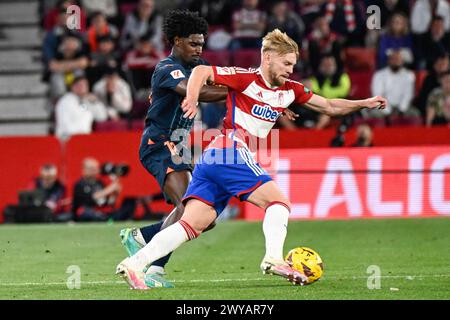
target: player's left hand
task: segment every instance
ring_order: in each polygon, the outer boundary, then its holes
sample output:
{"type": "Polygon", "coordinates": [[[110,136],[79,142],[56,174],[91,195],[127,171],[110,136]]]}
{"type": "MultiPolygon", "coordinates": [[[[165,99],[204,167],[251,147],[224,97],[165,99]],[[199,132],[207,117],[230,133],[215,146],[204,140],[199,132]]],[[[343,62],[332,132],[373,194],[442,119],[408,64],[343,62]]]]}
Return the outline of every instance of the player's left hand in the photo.
{"type": "Polygon", "coordinates": [[[198,102],[196,101],[191,100],[187,98],[185,98],[182,102],[181,107],[184,112],[185,112],[183,116],[185,118],[193,119],[196,115],[198,111],[197,105],[198,107],[198,102]]]}
{"type": "Polygon", "coordinates": [[[300,116],[293,111],[287,108],[283,111],[283,116],[287,117],[289,120],[294,121],[300,116]]]}
{"type": "Polygon", "coordinates": [[[375,96],[364,100],[364,102],[363,106],[370,109],[375,109],[375,108],[379,109],[383,109],[385,108],[387,104],[387,100],[383,97],[379,96],[375,96]]]}

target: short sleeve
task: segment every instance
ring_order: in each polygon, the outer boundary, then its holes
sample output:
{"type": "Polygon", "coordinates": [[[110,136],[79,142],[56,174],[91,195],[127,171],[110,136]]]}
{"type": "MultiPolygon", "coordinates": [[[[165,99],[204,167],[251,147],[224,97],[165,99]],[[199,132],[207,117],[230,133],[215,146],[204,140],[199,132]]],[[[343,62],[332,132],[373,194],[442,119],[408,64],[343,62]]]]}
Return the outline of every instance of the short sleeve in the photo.
{"type": "Polygon", "coordinates": [[[166,65],[159,68],[155,71],[155,75],[153,81],[159,88],[174,89],[182,80],[187,79],[185,69],[181,65],[177,64],[169,64],[171,65],[166,65]]]}
{"type": "Polygon", "coordinates": [[[243,91],[254,79],[254,73],[247,69],[235,67],[225,67],[213,66],[214,78],[214,83],[218,85],[222,85],[237,91],[243,91]]]}
{"type": "Polygon", "coordinates": [[[294,81],[292,81],[294,93],[295,93],[295,100],[294,100],[296,103],[301,105],[306,103],[309,101],[313,94],[313,92],[302,84],[298,82],[294,81]]]}

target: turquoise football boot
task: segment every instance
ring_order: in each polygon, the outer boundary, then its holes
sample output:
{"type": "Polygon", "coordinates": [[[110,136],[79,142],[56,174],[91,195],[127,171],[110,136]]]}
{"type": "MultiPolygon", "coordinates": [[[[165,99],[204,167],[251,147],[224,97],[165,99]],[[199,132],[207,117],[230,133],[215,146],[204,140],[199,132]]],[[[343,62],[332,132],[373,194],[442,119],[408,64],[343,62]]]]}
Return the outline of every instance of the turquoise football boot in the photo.
{"type": "Polygon", "coordinates": [[[135,239],[135,235],[137,231],[137,228],[128,228],[120,230],[120,235],[121,241],[125,248],[129,256],[133,255],[141,249],[144,245],[140,243],[135,239]]]}
{"type": "Polygon", "coordinates": [[[145,274],[144,278],[145,282],[146,285],[150,288],[174,288],[175,286],[169,281],[164,278],[162,274],[157,273],[154,273],[150,274],[145,274]]]}

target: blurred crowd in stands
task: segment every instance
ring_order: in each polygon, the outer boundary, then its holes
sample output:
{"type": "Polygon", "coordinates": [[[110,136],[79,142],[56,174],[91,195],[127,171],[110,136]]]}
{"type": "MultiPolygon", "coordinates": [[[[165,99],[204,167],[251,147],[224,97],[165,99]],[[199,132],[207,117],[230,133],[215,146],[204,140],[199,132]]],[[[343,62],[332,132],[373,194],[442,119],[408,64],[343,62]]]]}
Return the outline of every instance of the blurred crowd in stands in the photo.
{"type": "MultiPolygon", "coordinates": [[[[450,41],[450,2],[446,0],[283,0],[187,0],[169,1],[147,0],[80,0],[43,0],[41,7],[42,27],[46,32],[43,45],[44,80],[50,84],[50,98],[54,107],[55,134],[63,140],[75,134],[95,131],[141,129],[148,105],[152,72],[159,60],[170,54],[170,49],[164,40],[162,25],[165,11],[174,8],[196,10],[209,22],[209,32],[204,50],[203,58],[213,65],[234,65],[242,67],[255,67],[259,66],[261,38],[266,32],[279,28],[293,38],[301,47],[301,57],[292,77],[326,98],[365,98],[371,95],[384,95],[390,103],[385,110],[359,113],[340,119],[331,119],[299,106],[291,106],[300,116],[294,124],[281,120],[277,126],[292,129],[300,127],[321,129],[331,127],[367,125],[373,127],[404,125],[416,126],[421,125],[431,126],[450,123],[450,82],[449,63],[450,41]],[[80,30],[72,30],[67,27],[67,7],[77,4],[81,9],[80,30]]],[[[224,105],[202,104],[199,115],[205,129],[220,127],[225,111],[224,105]]]]}

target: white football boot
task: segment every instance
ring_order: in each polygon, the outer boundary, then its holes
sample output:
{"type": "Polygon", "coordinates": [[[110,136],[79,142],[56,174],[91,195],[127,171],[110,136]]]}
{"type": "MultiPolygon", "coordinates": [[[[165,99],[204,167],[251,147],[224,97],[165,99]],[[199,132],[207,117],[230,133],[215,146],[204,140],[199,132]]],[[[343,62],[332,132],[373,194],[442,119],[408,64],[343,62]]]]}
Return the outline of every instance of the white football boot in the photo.
{"type": "Polygon", "coordinates": [[[145,290],[149,289],[145,283],[145,273],[141,270],[136,270],[129,262],[130,258],[128,257],[119,263],[116,269],[116,274],[120,275],[123,279],[127,282],[131,289],[145,290]]]}
{"type": "Polygon", "coordinates": [[[264,257],[260,267],[264,275],[265,274],[277,275],[286,278],[290,282],[297,285],[303,285],[308,284],[308,280],[307,276],[297,270],[296,270],[289,266],[289,264],[283,260],[279,260],[268,257],[264,257]]]}

